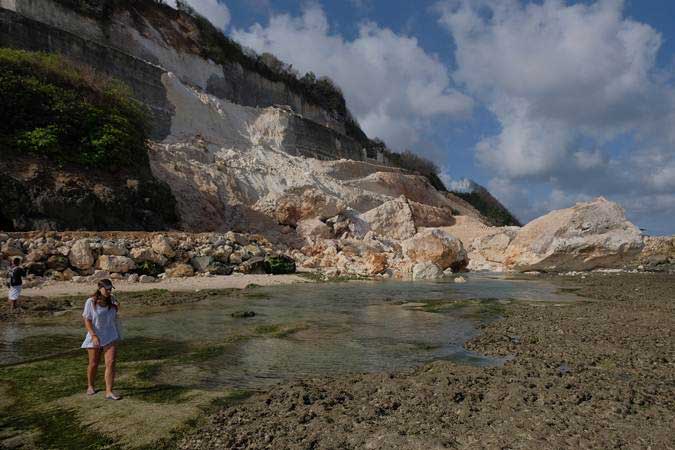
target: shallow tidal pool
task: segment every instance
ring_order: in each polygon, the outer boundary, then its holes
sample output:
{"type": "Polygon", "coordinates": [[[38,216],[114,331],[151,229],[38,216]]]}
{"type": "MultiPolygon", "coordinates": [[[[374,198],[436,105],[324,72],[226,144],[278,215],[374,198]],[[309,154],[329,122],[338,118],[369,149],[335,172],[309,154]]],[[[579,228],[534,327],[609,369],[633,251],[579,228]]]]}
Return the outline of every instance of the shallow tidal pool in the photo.
{"type": "Polygon", "coordinates": [[[470,364],[493,365],[503,362],[464,350],[463,343],[476,335],[479,322],[496,318],[514,301],[540,301],[565,302],[576,299],[572,293],[560,293],[552,284],[537,280],[519,280],[469,273],[466,283],[443,282],[378,282],[308,283],[269,287],[250,287],[242,291],[215,293],[198,302],[150,308],[122,303],[121,324],[124,339],[119,348],[118,381],[115,388],[125,396],[124,406],[114,408],[102,401],[94,421],[88,422],[95,400],[84,397],[86,356],[78,347],[84,335],[79,309],[29,324],[0,324],[0,393],[6,399],[1,404],[0,448],[17,439],[25,445],[60,447],[85,446],[155,447],[213,406],[236,400],[252,392],[289,379],[360,372],[401,371],[435,360],[448,359],[470,364]],[[128,409],[125,433],[103,426],[108,418],[119,421],[119,408],[128,409]],[[158,417],[160,412],[166,416],[159,427],[138,417],[158,417]],[[67,426],[56,417],[69,417],[67,426]]]}

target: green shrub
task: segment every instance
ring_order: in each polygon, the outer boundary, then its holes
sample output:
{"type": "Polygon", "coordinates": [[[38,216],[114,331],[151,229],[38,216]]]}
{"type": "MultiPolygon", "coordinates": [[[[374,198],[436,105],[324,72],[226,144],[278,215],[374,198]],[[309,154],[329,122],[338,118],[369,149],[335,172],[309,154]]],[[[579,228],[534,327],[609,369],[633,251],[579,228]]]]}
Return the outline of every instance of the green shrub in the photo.
{"type": "Polygon", "coordinates": [[[143,108],[131,97],[129,89],[121,83],[108,78],[88,67],[74,62],[60,55],[0,48],[0,115],[0,144],[9,151],[44,155],[57,162],[71,163],[100,168],[128,168],[136,170],[148,166],[146,139],[149,121],[143,108]]]}

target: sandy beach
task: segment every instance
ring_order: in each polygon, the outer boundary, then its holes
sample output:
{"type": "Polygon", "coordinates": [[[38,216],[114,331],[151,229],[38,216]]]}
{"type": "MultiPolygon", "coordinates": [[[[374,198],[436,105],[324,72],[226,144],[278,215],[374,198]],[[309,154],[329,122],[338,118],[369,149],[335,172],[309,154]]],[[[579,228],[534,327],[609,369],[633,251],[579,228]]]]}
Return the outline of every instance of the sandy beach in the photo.
{"type": "MultiPolygon", "coordinates": [[[[122,280],[114,280],[114,285],[117,292],[139,292],[157,289],[164,289],[177,292],[187,292],[208,289],[242,289],[251,284],[262,286],[281,285],[305,282],[309,282],[306,278],[296,275],[265,275],[239,274],[235,273],[229,276],[193,277],[179,278],[170,278],[150,283],[133,283],[122,280]]],[[[96,287],[95,283],[56,282],[52,281],[41,286],[27,288],[22,291],[22,296],[29,297],[48,297],[84,295],[89,295],[96,287]]],[[[7,288],[2,288],[0,293],[4,298],[7,294],[7,288]]]]}

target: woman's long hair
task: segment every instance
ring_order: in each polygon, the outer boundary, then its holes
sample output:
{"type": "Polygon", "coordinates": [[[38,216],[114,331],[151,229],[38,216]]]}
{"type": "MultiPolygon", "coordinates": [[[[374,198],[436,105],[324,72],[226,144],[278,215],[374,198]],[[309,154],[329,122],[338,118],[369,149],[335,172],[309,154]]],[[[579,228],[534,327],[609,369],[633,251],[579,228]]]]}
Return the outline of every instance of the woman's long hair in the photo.
{"type": "Polygon", "coordinates": [[[108,280],[102,280],[98,282],[98,288],[92,297],[96,305],[108,307],[108,310],[111,306],[115,306],[113,302],[112,292],[107,298],[101,293],[101,289],[106,285],[105,281],[111,282],[108,280]]]}

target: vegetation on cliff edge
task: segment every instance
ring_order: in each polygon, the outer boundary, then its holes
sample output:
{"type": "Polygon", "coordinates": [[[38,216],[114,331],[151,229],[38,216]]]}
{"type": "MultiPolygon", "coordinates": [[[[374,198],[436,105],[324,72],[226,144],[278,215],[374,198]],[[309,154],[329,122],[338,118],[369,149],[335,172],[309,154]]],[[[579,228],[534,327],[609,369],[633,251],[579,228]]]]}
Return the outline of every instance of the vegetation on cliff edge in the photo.
{"type": "Polygon", "coordinates": [[[0,111],[0,143],[5,149],[23,154],[30,153],[47,156],[53,161],[78,164],[90,167],[139,168],[148,165],[146,142],[148,127],[148,120],[143,109],[130,95],[126,86],[59,55],[2,48],[0,52],[0,103],[4,106],[0,111]]]}

